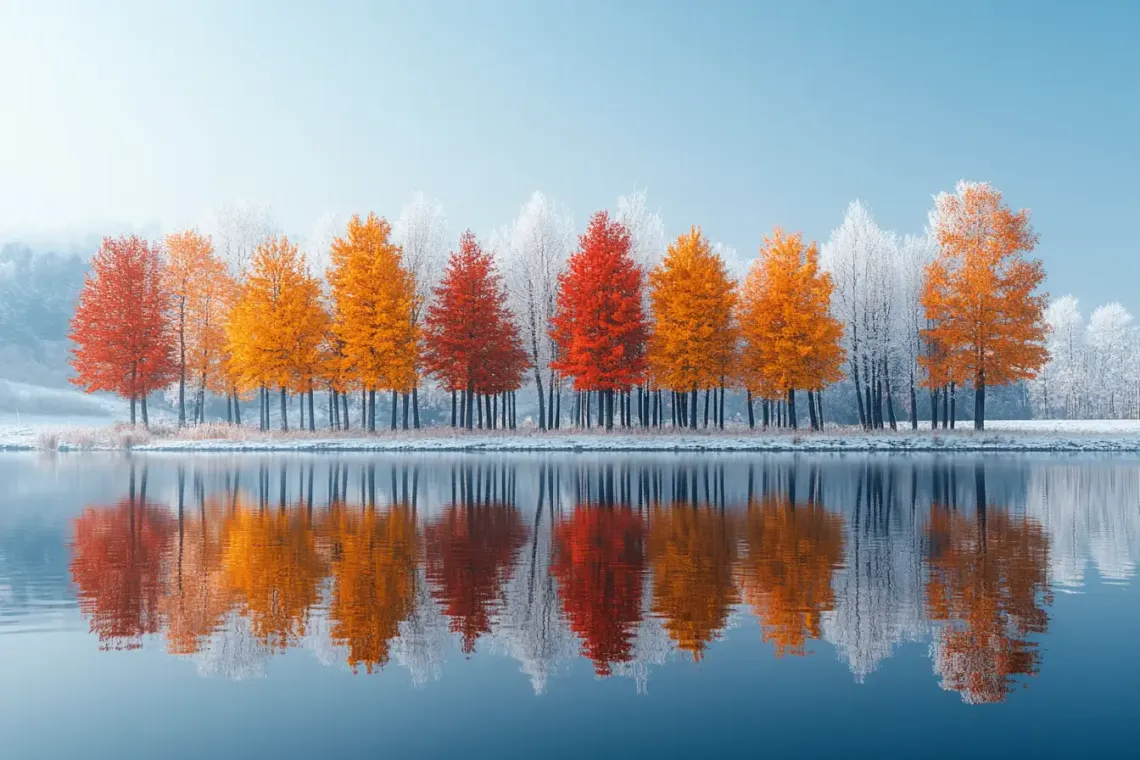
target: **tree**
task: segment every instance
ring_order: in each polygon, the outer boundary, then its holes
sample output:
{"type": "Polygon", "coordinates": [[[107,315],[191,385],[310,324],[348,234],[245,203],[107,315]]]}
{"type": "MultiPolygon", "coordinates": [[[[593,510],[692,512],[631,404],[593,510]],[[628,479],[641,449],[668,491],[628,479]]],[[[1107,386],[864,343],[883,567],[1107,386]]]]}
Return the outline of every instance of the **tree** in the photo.
{"type": "MultiPolygon", "coordinates": [[[[404,268],[413,278],[416,296],[411,313],[412,327],[418,334],[422,329],[427,306],[444,268],[447,256],[446,229],[446,218],[441,204],[428,198],[422,193],[416,192],[409,203],[403,207],[393,227],[393,239],[401,249],[404,268]]],[[[412,390],[415,427],[419,428],[419,401],[418,386],[419,356],[417,356],[417,382],[412,390]]]]}
{"type": "Polygon", "coordinates": [[[1099,307],[1090,314],[1087,339],[1093,360],[1090,373],[1091,386],[1086,390],[1100,417],[1112,419],[1120,417],[1135,394],[1136,362],[1136,341],[1133,317],[1124,306],[1115,301],[1099,307]]]}
{"type": "Polygon", "coordinates": [[[469,429],[474,425],[475,394],[483,394],[488,402],[492,395],[518,388],[527,365],[527,359],[515,324],[506,304],[507,296],[492,256],[479,245],[473,233],[468,231],[461,236],[459,249],[451,253],[443,279],[435,291],[435,298],[426,316],[424,363],[429,372],[436,376],[448,391],[464,393],[464,412],[461,424],[469,429]]]}
{"type": "Polygon", "coordinates": [[[146,397],[175,379],[177,367],[174,354],[174,337],[169,318],[171,303],[164,281],[164,266],[159,249],[136,236],[115,238],[106,238],[92,260],[90,273],[86,276],[71,323],[70,339],[74,344],[71,363],[77,374],[71,382],[88,392],[109,391],[130,399],[131,424],[135,423],[135,403],[141,399],[143,423],[148,424],[146,397]]]}
{"type": "Polygon", "coordinates": [[[241,285],[237,301],[226,324],[226,336],[231,368],[242,390],[262,389],[262,427],[268,428],[268,388],[275,387],[281,391],[281,429],[288,429],[286,400],[289,389],[311,389],[313,376],[319,364],[328,318],[321,304],[320,284],[309,275],[304,258],[287,238],[283,236],[269,239],[257,247],[250,262],[250,270],[241,285]]]}
{"type": "Polygon", "coordinates": [[[550,325],[555,313],[559,277],[565,266],[573,245],[573,228],[570,213],[539,192],[535,192],[521,210],[506,234],[505,256],[510,304],[521,328],[521,337],[533,371],[538,403],[538,420],[540,429],[557,426],[558,422],[554,401],[556,374],[550,366],[557,349],[550,335],[550,325]],[[548,372],[545,396],[543,382],[543,371],[548,372]]]}
{"type": "Polygon", "coordinates": [[[622,225],[611,220],[604,210],[593,215],[585,234],[579,238],[579,248],[570,258],[567,269],[559,278],[559,287],[551,334],[558,348],[558,358],[550,365],[556,370],[574,378],[574,389],[580,391],[601,391],[606,395],[606,428],[612,428],[614,392],[627,390],[642,381],[646,368],[646,342],[648,331],[643,309],[643,272],[630,255],[630,236],[622,225]]]}
{"type": "Polygon", "coordinates": [[[1049,357],[1034,386],[1040,411],[1048,415],[1055,411],[1064,416],[1080,416],[1082,406],[1081,392],[1087,380],[1085,333],[1078,300],[1069,294],[1052,302],[1046,310],[1044,317],[1047,327],[1047,338],[1046,347],[1049,357]]]}
{"type": "Polygon", "coordinates": [[[960,181],[953,195],[944,193],[936,197],[932,228],[941,249],[929,267],[922,300],[931,326],[924,335],[941,348],[942,355],[925,359],[928,367],[942,368],[952,383],[972,382],[975,391],[974,428],[984,429],[986,387],[1033,379],[1046,361],[1044,313],[1048,296],[1036,293],[1045,276],[1042,261],[1025,259],[1037,242],[1026,210],[1014,212],[1003,204],[1001,193],[988,184],[960,181]]]}
{"type": "MultiPolygon", "coordinates": [[[[723,261],[713,251],[698,227],[694,227],[671,244],[664,259],[649,275],[650,299],[654,328],[649,343],[649,360],[655,381],[663,387],[681,393],[692,392],[692,405],[695,410],[698,389],[709,390],[723,385],[736,349],[737,337],[734,313],[736,299],[735,284],[728,275],[723,261]]],[[[691,414],[689,421],[691,427],[697,427],[697,414],[691,414]]]]}
{"type": "Polygon", "coordinates": [[[417,300],[414,279],[402,264],[400,249],[390,239],[390,225],[384,220],[370,213],[363,222],[357,214],[350,220],[344,237],[334,240],[331,251],[332,265],[328,275],[334,303],[333,333],[339,343],[339,353],[345,368],[369,395],[368,427],[376,430],[376,390],[410,391],[416,381],[416,348],[417,336],[413,315],[417,300]]]}
{"type": "MultiPolygon", "coordinates": [[[[778,227],[765,242],[745,281],[742,292],[739,320],[743,344],[740,366],[745,386],[765,399],[786,395],[790,427],[796,427],[794,390],[798,389],[819,392],[825,385],[842,379],[840,367],[845,357],[841,342],[843,327],[829,312],[832,287],[830,276],[819,269],[815,243],[805,247],[800,234],[785,235],[778,227]]],[[[819,425],[812,406],[812,427],[819,425]]]]}
{"type": "Polygon", "coordinates": [[[909,388],[910,421],[912,429],[917,429],[918,422],[917,401],[917,388],[922,379],[920,358],[924,355],[926,345],[923,336],[923,331],[926,325],[925,311],[922,304],[922,294],[926,268],[933,259],[937,248],[936,241],[928,235],[905,235],[899,249],[897,291],[899,296],[898,325],[901,336],[901,353],[909,388]]]}
{"type": "Polygon", "coordinates": [[[166,286],[171,298],[174,331],[177,343],[179,427],[187,422],[185,397],[188,372],[197,380],[194,423],[203,414],[204,396],[207,387],[217,387],[223,370],[221,365],[225,346],[224,317],[232,296],[233,282],[223,261],[215,255],[211,239],[192,229],[167,235],[165,247],[167,255],[166,286]]]}

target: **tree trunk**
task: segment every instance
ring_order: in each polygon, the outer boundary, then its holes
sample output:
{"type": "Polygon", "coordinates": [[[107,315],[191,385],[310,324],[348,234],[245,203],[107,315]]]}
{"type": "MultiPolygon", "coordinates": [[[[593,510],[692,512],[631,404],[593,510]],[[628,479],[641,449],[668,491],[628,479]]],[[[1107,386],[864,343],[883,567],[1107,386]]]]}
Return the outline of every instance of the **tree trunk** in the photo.
{"type": "Polygon", "coordinates": [[[232,392],[233,396],[234,423],[239,426],[242,425],[240,409],[240,400],[237,389],[235,387],[232,392]]]}
{"type": "Polygon", "coordinates": [[[956,384],[951,381],[950,388],[950,407],[949,422],[951,430],[955,428],[956,418],[956,384]]]}
{"type": "Polygon", "coordinates": [[[698,416],[699,392],[695,384],[691,391],[690,402],[690,418],[689,422],[691,430],[696,430],[698,425],[698,416]]]}
{"type": "Polygon", "coordinates": [[[755,418],[752,393],[750,389],[746,389],[746,397],[748,417],[748,421],[750,430],[755,430],[755,418]]]}
{"type": "Polygon", "coordinates": [[[311,383],[308,393],[309,415],[309,428],[310,432],[315,432],[316,428],[315,423],[315,391],[311,383]]]}
{"type": "Polygon", "coordinates": [[[140,394],[140,402],[143,427],[149,430],[149,423],[147,399],[147,393],[140,394]]]}
{"type": "Polygon", "coordinates": [[[884,368],[883,372],[884,384],[884,391],[890,428],[893,431],[897,430],[897,421],[894,409],[889,375],[886,366],[886,361],[884,358],[884,368]]]}
{"type": "Polygon", "coordinates": [[[538,403],[538,421],[540,430],[546,430],[547,426],[546,415],[546,403],[540,369],[536,366],[534,372],[538,403]]]}
{"type": "Polygon", "coordinates": [[[949,386],[945,386],[941,389],[940,393],[942,404],[942,428],[946,429],[951,426],[949,422],[950,414],[950,399],[949,386]]]}
{"type": "Polygon", "coordinates": [[[872,430],[875,426],[872,398],[871,382],[869,380],[864,389],[865,399],[865,403],[867,418],[867,423],[866,427],[872,430]]]}
{"type": "Polygon", "coordinates": [[[420,429],[420,418],[418,400],[418,382],[413,387],[412,394],[413,425],[416,430],[420,429]]]}
{"type": "Polygon", "coordinates": [[[975,430],[984,430],[985,408],[985,394],[986,388],[984,370],[978,372],[975,384],[975,397],[974,424],[975,430]]]}
{"type": "MultiPolygon", "coordinates": [[[[546,422],[546,429],[552,429],[555,425],[555,415],[554,384],[553,372],[548,379],[547,387],[546,422]]],[[[540,418],[541,416],[541,408],[540,410],[540,418]]]]}
{"type": "Polygon", "coordinates": [[[860,425],[865,429],[869,428],[869,425],[863,402],[863,393],[860,380],[857,352],[853,351],[851,360],[852,372],[852,376],[855,387],[855,394],[857,402],[857,408],[860,425]]]}
{"type": "Polygon", "coordinates": [[[408,430],[410,419],[409,415],[410,411],[410,394],[406,392],[402,394],[402,426],[403,430],[408,430]]]}
{"type": "Polygon", "coordinates": [[[280,402],[281,424],[281,430],[288,433],[287,397],[287,393],[285,387],[280,387],[280,402]]]}
{"type": "MultiPolygon", "coordinates": [[[[554,423],[555,429],[560,429],[561,425],[561,401],[562,397],[560,380],[558,390],[555,396],[554,423]]],[[[517,414],[517,403],[513,399],[512,404],[512,414],[517,414]]]]}
{"type": "Polygon", "coordinates": [[[131,394],[130,399],[130,423],[133,428],[137,424],[136,419],[136,396],[133,394],[131,394]]]}
{"type": "Polygon", "coordinates": [[[762,428],[766,431],[770,425],[770,402],[767,398],[762,401],[762,428]]]}
{"type": "Polygon", "coordinates": [[[787,392],[787,418],[788,424],[792,430],[797,429],[797,425],[795,403],[795,396],[794,389],[789,388],[787,392]]]}
{"type": "Polygon", "coordinates": [[[938,390],[932,387],[930,390],[931,414],[931,430],[938,430],[939,420],[939,401],[938,390]]]}
{"type": "Polygon", "coordinates": [[[910,418],[912,430],[917,430],[918,426],[917,413],[917,399],[913,367],[910,372],[910,386],[909,390],[910,402],[910,418]]]}
{"type": "Polygon", "coordinates": [[[457,393],[455,389],[451,389],[451,425],[453,428],[457,427],[457,393]]]}
{"type": "Polygon", "coordinates": [[[398,393],[394,388],[391,393],[391,410],[390,429],[394,432],[397,428],[398,393]]]}
{"type": "Polygon", "coordinates": [[[822,390],[816,390],[816,399],[817,417],[820,431],[823,431],[824,427],[824,417],[822,403],[822,390]]]}
{"type": "Polygon", "coordinates": [[[809,420],[811,431],[818,431],[818,422],[816,414],[816,410],[814,400],[814,391],[809,390],[807,393],[807,399],[809,407],[809,420]]]}
{"type": "Polygon", "coordinates": [[[300,396],[299,411],[299,425],[298,430],[303,431],[305,430],[305,394],[303,391],[300,396]]]}
{"type": "Polygon", "coordinates": [[[473,383],[469,381],[466,391],[465,402],[465,424],[467,429],[472,430],[474,423],[474,390],[473,383]]]}
{"type": "Polygon", "coordinates": [[[348,392],[339,394],[340,396],[343,408],[343,418],[341,423],[343,430],[347,431],[351,429],[349,410],[348,392]]]}

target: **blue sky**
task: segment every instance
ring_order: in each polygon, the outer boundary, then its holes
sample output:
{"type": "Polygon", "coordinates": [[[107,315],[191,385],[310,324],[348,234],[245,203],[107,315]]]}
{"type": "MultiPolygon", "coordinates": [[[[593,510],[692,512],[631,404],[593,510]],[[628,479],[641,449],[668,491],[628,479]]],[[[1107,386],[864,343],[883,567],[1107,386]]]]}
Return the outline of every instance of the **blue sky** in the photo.
{"type": "Polygon", "coordinates": [[[417,188],[441,199],[455,232],[466,226],[483,234],[508,221],[536,188],[571,206],[578,221],[636,187],[646,187],[671,236],[698,222],[708,235],[752,256],[762,235],[777,224],[824,240],[851,199],[862,198],[883,225],[905,232],[921,230],[932,195],[962,178],[993,181],[1013,206],[1032,208],[1053,294],[1078,294],[1086,307],[1115,298],[1136,310],[1137,244],[1129,231],[1140,210],[1140,45],[1140,4],[1124,2],[665,2],[431,2],[371,3],[73,2],[0,1],[0,230],[90,229],[111,223],[159,223],[165,228],[197,223],[217,204],[242,198],[271,205],[288,231],[304,235],[323,211],[375,211],[392,217],[417,188]]]}

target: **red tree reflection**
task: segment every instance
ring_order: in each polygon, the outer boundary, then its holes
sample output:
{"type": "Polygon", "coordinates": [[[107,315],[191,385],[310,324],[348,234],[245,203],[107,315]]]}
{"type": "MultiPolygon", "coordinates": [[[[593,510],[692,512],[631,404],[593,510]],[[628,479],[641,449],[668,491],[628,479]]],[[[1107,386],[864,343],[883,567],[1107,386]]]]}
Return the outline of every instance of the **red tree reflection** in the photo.
{"type": "Polygon", "coordinates": [[[583,641],[583,653],[593,661],[597,675],[607,676],[612,672],[612,664],[630,661],[636,628],[641,619],[642,587],[645,564],[644,528],[641,516],[628,508],[580,505],[554,527],[554,560],[551,571],[558,581],[564,610],[572,629],[583,641]]]}

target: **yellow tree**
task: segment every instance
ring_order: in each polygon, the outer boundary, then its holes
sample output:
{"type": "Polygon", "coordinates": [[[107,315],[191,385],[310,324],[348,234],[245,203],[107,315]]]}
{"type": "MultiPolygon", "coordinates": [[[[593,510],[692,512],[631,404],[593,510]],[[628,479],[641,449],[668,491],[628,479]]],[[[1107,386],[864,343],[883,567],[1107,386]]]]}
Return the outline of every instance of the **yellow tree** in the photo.
{"type": "Polygon", "coordinates": [[[962,182],[958,183],[955,193],[938,195],[931,222],[941,250],[929,266],[921,298],[930,327],[926,332],[927,344],[937,349],[921,360],[927,368],[931,381],[972,382],[975,392],[974,428],[983,430],[986,385],[1002,385],[1034,378],[1047,359],[1044,312],[1049,296],[1037,292],[1045,277],[1042,261],[1024,258],[1037,244],[1027,210],[1013,211],[1003,204],[1001,192],[986,183],[962,182]]]}
{"type": "Polygon", "coordinates": [[[329,612],[333,642],[347,647],[347,661],[354,671],[362,664],[369,674],[388,663],[391,642],[399,633],[400,623],[409,617],[414,608],[416,575],[420,543],[415,515],[409,506],[399,503],[386,512],[381,512],[371,505],[362,510],[336,503],[329,513],[327,529],[335,559],[332,570],[334,585],[329,612]]]}
{"type": "MultiPolygon", "coordinates": [[[[696,408],[698,389],[722,388],[738,342],[734,322],[735,284],[727,273],[723,260],[715,253],[698,227],[694,226],[671,243],[663,261],[649,273],[650,302],[654,325],[649,345],[650,374],[663,386],[675,392],[691,394],[689,425],[695,429],[697,422],[696,408]]],[[[706,426],[708,418],[708,404],[706,395],[706,426]]]]}
{"type": "Polygon", "coordinates": [[[766,238],[747,276],[742,291],[738,318],[743,345],[740,363],[741,379],[746,388],[766,399],[786,397],[790,427],[796,427],[795,390],[808,390],[810,416],[813,429],[821,423],[814,400],[825,386],[842,378],[841,365],[846,355],[841,345],[842,324],[830,314],[829,307],[833,285],[830,276],[819,269],[816,243],[805,246],[801,234],[786,234],[778,228],[766,238]]]}
{"type": "MultiPolygon", "coordinates": [[[[400,248],[391,239],[391,228],[387,221],[371,213],[364,220],[357,214],[349,221],[345,235],[334,241],[331,250],[332,265],[328,276],[334,303],[333,330],[344,366],[367,393],[369,410],[365,417],[370,431],[376,428],[376,391],[410,392],[416,383],[416,352],[417,330],[413,316],[416,299],[415,280],[402,264],[400,248]]],[[[393,427],[395,423],[395,397],[393,397],[393,427]]]]}
{"type": "Polygon", "coordinates": [[[236,303],[229,315],[225,328],[231,372],[242,390],[260,389],[262,396],[262,428],[268,429],[268,387],[280,388],[282,428],[287,430],[287,392],[309,380],[309,386],[319,364],[320,350],[325,337],[326,316],[321,305],[321,291],[319,283],[309,275],[303,257],[285,236],[269,238],[255,250],[250,262],[250,270],[241,286],[236,303]]]}

